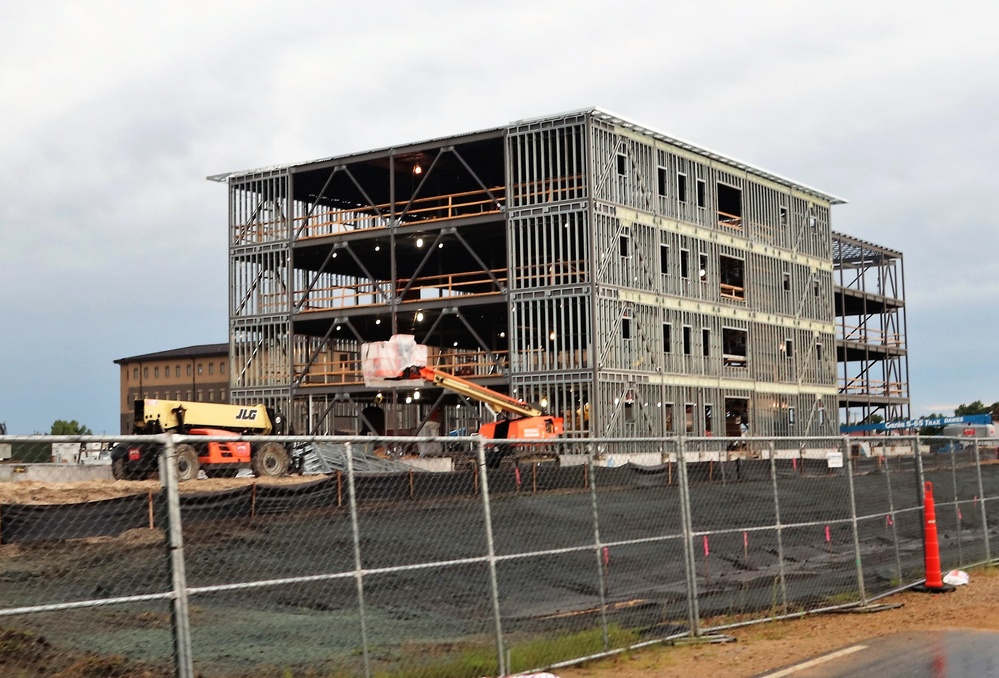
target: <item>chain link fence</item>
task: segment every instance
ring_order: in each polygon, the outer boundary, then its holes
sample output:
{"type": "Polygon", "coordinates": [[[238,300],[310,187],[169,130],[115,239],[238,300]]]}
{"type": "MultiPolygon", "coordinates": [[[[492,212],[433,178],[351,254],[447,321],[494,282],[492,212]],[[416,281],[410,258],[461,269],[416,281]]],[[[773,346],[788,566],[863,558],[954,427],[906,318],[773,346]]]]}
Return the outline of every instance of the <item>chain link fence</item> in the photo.
{"type": "MultiPolygon", "coordinates": [[[[146,676],[494,676],[550,668],[635,647],[718,633],[737,625],[866,604],[923,580],[921,505],[925,480],[933,485],[944,569],[991,562],[990,537],[999,520],[999,466],[995,441],[894,437],[886,438],[748,438],[594,439],[499,450],[476,438],[435,438],[422,458],[394,457],[390,450],[413,447],[413,438],[266,438],[301,456],[304,475],[277,479],[240,477],[176,482],[175,450],[193,438],[165,435],[143,441],[162,446],[159,473],[147,480],[80,483],[16,481],[19,463],[0,465],[0,550],[0,666],[30,666],[32,657],[60,669],[146,676]]],[[[7,437],[0,443],[129,442],[135,438],[7,437]]]]}

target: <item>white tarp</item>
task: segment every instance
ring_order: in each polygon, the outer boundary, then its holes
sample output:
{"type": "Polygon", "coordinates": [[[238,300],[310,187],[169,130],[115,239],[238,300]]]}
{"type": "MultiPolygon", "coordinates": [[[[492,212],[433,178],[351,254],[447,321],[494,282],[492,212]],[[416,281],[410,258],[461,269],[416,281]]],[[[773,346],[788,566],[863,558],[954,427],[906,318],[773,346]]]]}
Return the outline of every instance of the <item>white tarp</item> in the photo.
{"type": "Polygon", "coordinates": [[[423,378],[404,380],[396,379],[402,371],[411,366],[427,366],[427,346],[417,344],[413,335],[398,334],[391,337],[388,341],[366,343],[361,346],[362,370],[365,385],[369,387],[385,387],[419,385],[423,383],[423,378]]]}

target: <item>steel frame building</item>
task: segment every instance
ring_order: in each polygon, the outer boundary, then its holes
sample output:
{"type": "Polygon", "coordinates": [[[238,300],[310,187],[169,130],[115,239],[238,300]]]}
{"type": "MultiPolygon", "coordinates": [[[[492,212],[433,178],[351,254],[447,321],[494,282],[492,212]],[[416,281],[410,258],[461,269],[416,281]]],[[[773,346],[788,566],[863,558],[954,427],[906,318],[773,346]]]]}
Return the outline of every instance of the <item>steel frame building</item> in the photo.
{"type": "Polygon", "coordinates": [[[903,262],[902,253],[838,233],[833,233],[833,256],[836,281],[837,357],[840,373],[840,422],[844,425],[872,423],[875,416],[890,421],[910,418],[903,262]]]}
{"type": "Polygon", "coordinates": [[[339,157],[209,177],[229,185],[230,391],[233,402],[262,402],[285,409],[298,432],[324,433],[372,430],[395,432],[474,431],[491,413],[450,393],[429,389],[366,389],[360,375],[360,344],[407,332],[429,346],[433,365],[561,413],[569,436],[752,435],[835,434],[838,406],[836,301],[835,291],[830,206],[844,202],[836,197],[671,137],[596,108],[511,123],[507,126],[339,157]]]}

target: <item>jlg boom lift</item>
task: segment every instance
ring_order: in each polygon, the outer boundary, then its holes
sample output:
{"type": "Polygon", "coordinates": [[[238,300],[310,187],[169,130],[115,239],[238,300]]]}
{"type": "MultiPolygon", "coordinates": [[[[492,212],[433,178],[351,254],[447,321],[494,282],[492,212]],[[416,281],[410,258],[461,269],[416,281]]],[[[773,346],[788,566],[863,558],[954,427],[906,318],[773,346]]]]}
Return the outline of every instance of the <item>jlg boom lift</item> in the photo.
{"type": "Polygon", "coordinates": [[[400,374],[399,379],[410,379],[421,378],[432,384],[484,403],[500,416],[498,420],[480,425],[479,433],[482,437],[491,440],[511,439],[515,440],[542,441],[558,438],[564,433],[564,418],[553,416],[534,406],[512,397],[467,380],[431,367],[410,366],[400,374]]]}

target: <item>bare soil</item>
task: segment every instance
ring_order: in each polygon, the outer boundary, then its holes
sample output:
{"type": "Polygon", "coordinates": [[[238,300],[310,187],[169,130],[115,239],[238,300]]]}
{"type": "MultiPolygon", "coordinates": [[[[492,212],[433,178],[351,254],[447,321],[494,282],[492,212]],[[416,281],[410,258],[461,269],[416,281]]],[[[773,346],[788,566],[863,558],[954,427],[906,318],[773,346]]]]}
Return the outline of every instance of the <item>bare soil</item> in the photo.
{"type": "Polygon", "coordinates": [[[906,592],[881,600],[876,604],[899,606],[885,611],[824,614],[793,620],[768,623],[727,631],[726,635],[736,638],[732,643],[653,648],[624,654],[579,667],[561,669],[556,672],[560,678],[643,678],[650,676],[725,676],[734,678],[754,676],[791,665],[849,645],[902,631],[970,629],[999,631],[999,568],[971,570],[971,583],[951,593],[933,594],[906,592]]]}
{"type": "MultiPolygon", "coordinates": [[[[102,500],[160,491],[162,487],[159,480],[125,481],[92,480],[94,481],[57,483],[36,481],[19,481],[0,483],[0,504],[11,504],[30,505],[76,503],[102,500]]],[[[316,480],[315,476],[289,476],[281,478],[260,478],[250,477],[201,479],[180,484],[180,492],[209,492],[243,487],[254,483],[275,485],[282,484],[299,484],[316,480]]]]}

